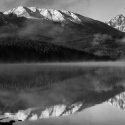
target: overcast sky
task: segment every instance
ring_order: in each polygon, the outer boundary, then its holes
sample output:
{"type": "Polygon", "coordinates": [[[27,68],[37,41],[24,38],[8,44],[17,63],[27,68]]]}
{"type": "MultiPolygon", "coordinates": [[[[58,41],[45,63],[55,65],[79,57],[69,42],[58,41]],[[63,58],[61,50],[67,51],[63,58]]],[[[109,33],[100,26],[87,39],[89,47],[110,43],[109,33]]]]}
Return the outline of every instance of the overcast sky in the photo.
{"type": "Polygon", "coordinates": [[[20,6],[36,6],[42,8],[59,9],[67,10],[78,13],[91,18],[102,21],[106,21],[119,14],[121,14],[125,15],[125,0],[0,0],[0,11],[3,11],[8,10],[15,7],[20,6]]]}

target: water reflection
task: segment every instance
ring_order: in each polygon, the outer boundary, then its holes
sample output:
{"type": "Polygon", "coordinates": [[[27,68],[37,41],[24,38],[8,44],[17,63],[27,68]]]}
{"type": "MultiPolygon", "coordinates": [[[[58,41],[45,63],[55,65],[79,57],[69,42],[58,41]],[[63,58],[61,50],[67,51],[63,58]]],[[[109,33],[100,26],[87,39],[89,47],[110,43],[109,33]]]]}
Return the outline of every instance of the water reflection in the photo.
{"type": "Polygon", "coordinates": [[[0,113],[1,117],[8,117],[13,119],[24,120],[22,121],[29,120],[36,120],[46,118],[64,116],[73,114],[77,112],[81,113],[85,110],[98,104],[100,104],[108,100],[111,100],[108,102],[113,102],[117,99],[113,99],[109,99],[122,92],[125,91],[125,67],[97,67],[99,66],[92,67],[78,66],[74,66],[58,65],[60,66],[52,65],[18,65],[14,66],[6,66],[9,68],[0,68],[0,107],[0,113]]]}
{"type": "Polygon", "coordinates": [[[118,109],[125,110],[125,92],[123,92],[121,93],[110,99],[109,99],[108,103],[118,108],[118,109]]]}
{"type": "MultiPolygon", "coordinates": [[[[52,124],[53,125],[84,125],[125,125],[125,117],[124,119],[125,114],[125,110],[120,110],[109,102],[112,100],[114,100],[114,98],[120,98],[124,100],[122,97],[123,97],[125,93],[123,92],[112,98],[107,101],[104,102],[100,104],[94,105],[96,106],[89,107],[85,109],[80,112],[70,116],[64,117],[51,118],[43,120],[39,120],[35,122],[24,122],[23,125],[42,125],[40,124],[48,125],[52,124]]],[[[15,125],[22,125],[22,124],[17,122],[17,124],[15,125]]],[[[113,104],[118,102],[117,101],[113,103],[113,104]]],[[[117,105],[119,108],[120,104],[119,106],[117,105]]]]}

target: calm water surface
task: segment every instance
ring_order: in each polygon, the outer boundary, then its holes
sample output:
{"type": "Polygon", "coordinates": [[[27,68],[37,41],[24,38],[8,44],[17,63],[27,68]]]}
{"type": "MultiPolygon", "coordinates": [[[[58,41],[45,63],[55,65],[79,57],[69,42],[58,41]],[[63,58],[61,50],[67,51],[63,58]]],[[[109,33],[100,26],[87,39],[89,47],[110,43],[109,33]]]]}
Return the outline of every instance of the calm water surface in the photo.
{"type": "MultiPolygon", "coordinates": [[[[28,117],[24,119],[24,122],[20,122],[14,123],[18,125],[27,124],[31,125],[34,124],[42,124],[47,125],[51,124],[60,125],[105,125],[125,125],[125,110],[124,112],[125,98],[124,94],[125,88],[125,68],[124,63],[114,63],[108,62],[110,63],[79,63],[75,64],[75,63],[62,64],[58,63],[54,64],[1,64],[0,67],[0,112],[1,118],[6,117],[5,113],[10,113],[14,115],[21,110],[25,111],[28,109],[34,109],[29,115],[28,117]],[[41,117],[41,112],[46,111],[46,109],[55,106],[63,106],[67,108],[59,114],[55,115],[52,111],[46,118],[45,116],[41,117]],[[80,108],[74,112],[72,105],[77,105],[75,104],[80,104],[80,108]],[[33,114],[37,115],[37,119],[30,121],[30,119],[33,114]]],[[[54,110],[58,112],[60,111],[54,110]]]]}

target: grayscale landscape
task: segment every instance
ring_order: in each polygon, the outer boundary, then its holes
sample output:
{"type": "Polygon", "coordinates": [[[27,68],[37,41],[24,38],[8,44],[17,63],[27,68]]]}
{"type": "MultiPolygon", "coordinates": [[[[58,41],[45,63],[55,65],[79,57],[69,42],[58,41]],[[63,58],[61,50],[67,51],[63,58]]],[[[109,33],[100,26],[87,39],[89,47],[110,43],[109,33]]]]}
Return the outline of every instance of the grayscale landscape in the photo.
{"type": "Polygon", "coordinates": [[[124,8],[125,0],[104,0],[44,0],[1,0],[0,3],[0,125],[125,125],[125,59],[125,10],[124,8]]]}

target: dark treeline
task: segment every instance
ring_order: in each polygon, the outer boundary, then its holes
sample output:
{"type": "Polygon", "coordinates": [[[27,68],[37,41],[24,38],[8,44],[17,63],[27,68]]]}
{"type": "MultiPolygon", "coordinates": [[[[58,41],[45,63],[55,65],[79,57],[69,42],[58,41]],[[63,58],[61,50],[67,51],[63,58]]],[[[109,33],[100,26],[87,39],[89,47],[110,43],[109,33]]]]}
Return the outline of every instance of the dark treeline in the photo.
{"type": "Polygon", "coordinates": [[[76,50],[74,49],[68,48],[64,46],[59,45],[55,45],[55,44],[42,41],[36,40],[21,39],[19,38],[8,37],[6,38],[1,38],[0,41],[0,61],[1,63],[18,62],[52,62],[56,61],[57,62],[61,62],[66,61],[64,62],[77,61],[85,61],[94,60],[98,61],[105,60],[114,60],[107,56],[105,56],[101,57],[81,51],[76,50]]]}

